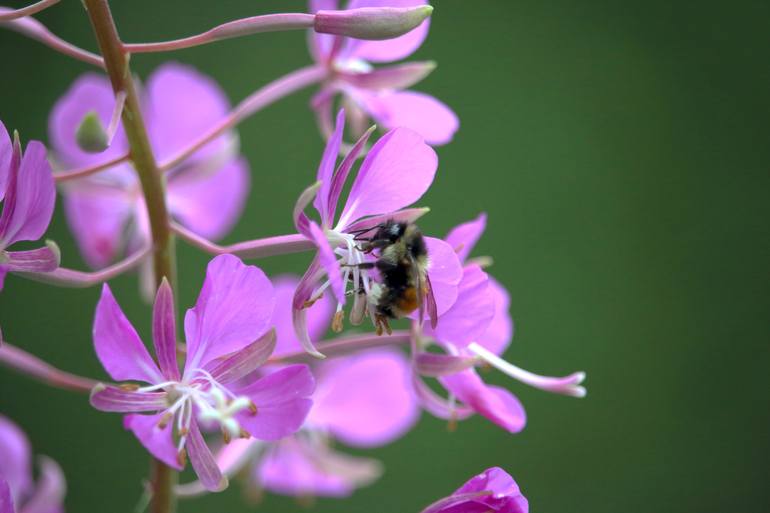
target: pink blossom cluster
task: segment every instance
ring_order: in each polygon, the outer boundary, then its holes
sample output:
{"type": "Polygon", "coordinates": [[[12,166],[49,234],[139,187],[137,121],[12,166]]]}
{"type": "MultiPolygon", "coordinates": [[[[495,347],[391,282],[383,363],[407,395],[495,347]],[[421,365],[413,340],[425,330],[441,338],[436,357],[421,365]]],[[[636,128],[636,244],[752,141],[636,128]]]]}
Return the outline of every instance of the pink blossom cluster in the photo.
{"type": "MultiPolygon", "coordinates": [[[[539,376],[502,358],[514,337],[508,290],[488,273],[489,259],[472,254],[488,223],[485,213],[452,229],[444,236],[422,236],[415,224],[429,209],[415,206],[440,174],[436,146],[449,143],[460,124],[454,112],[437,98],[410,89],[436,67],[432,62],[389,64],[410,56],[427,37],[432,8],[421,0],[350,0],[342,9],[335,0],[311,0],[308,12],[265,15],[233,21],[188,38],[158,43],[123,43],[117,36],[106,0],[85,0],[103,55],[89,53],[56,37],[31,15],[58,2],[44,0],[20,10],[0,9],[0,24],[104,70],[80,76],[53,106],[48,120],[50,152],[36,140],[25,147],[0,124],[0,290],[7,273],[63,287],[102,286],[93,319],[93,349],[105,372],[98,380],[62,371],[4,340],[0,346],[0,363],[56,387],[87,393],[94,409],[121,414],[123,425],[163,470],[182,471],[189,462],[198,478],[164,490],[161,482],[150,482],[153,502],[167,496],[192,496],[226,489],[230,478],[244,475],[244,487],[283,495],[345,497],[378,479],[386,467],[375,459],[347,454],[338,444],[363,450],[393,443],[413,430],[423,411],[454,424],[477,414],[512,434],[525,428],[524,405],[508,388],[487,384],[475,369],[490,366],[519,382],[551,393],[584,397],[583,372],[563,377],[539,376]],[[267,105],[313,84],[320,85],[310,104],[327,143],[315,176],[304,172],[309,185],[281,215],[293,220],[296,233],[251,239],[224,247],[215,243],[233,228],[250,196],[250,166],[240,151],[236,124],[267,105]],[[308,30],[312,64],[273,81],[233,107],[214,79],[189,66],[171,62],[161,65],[141,84],[128,71],[128,54],[173,50],[281,28],[308,30]],[[173,275],[172,235],[212,255],[196,303],[178,316],[175,283],[199,277],[173,275]],[[58,247],[50,240],[19,251],[15,243],[42,239],[52,218],[57,183],[70,229],[90,272],[61,267],[58,247]],[[144,321],[151,325],[151,340],[142,340],[107,283],[113,278],[137,269],[141,294],[152,307],[144,321]],[[244,260],[305,251],[313,255],[302,274],[270,276],[244,260]],[[403,313],[383,318],[394,305],[382,305],[388,292],[403,313]],[[371,236],[387,228],[397,230],[381,239],[371,236]],[[394,286],[397,270],[407,285],[394,286]],[[343,334],[346,325],[361,326],[343,334]]],[[[30,443],[17,425],[0,415],[0,512],[63,512],[64,474],[54,461],[42,458],[37,483],[32,479],[30,443]]],[[[474,477],[450,495],[429,505],[423,512],[527,512],[529,505],[511,476],[495,466],[474,477]]],[[[159,503],[153,511],[172,511],[159,503]]]]}

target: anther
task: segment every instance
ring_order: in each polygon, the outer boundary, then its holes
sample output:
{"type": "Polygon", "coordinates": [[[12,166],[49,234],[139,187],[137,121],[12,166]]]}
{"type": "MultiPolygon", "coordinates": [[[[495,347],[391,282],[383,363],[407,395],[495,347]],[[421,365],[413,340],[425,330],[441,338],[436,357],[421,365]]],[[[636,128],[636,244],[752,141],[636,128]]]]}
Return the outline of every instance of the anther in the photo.
{"type": "Polygon", "coordinates": [[[182,427],[182,428],[178,430],[178,435],[181,437],[187,436],[188,433],[189,435],[189,428],[186,427],[182,427]]]}
{"type": "Polygon", "coordinates": [[[157,426],[160,429],[164,429],[173,418],[173,414],[169,413],[167,413],[162,416],[160,420],[158,421],[157,426]]]}
{"type": "Polygon", "coordinates": [[[335,313],[332,323],[332,330],[336,333],[340,333],[343,329],[344,311],[340,310],[335,313]]]}
{"type": "Polygon", "coordinates": [[[187,457],[185,448],[183,448],[178,451],[177,456],[177,462],[178,462],[180,466],[185,467],[186,465],[187,457]]]}
{"type": "Polygon", "coordinates": [[[225,444],[229,444],[232,440],[231,434],[230,434],[229,430],[225,429],[222,429],[223,439],[223,440],[225,444]]]}
{"type": "Polygon", "coordinates": [[[252,436],[248,431],[241,427],[240,429],[240,433],[239,434],[240,438],[245,439],[251,438],[252,436]]]}
{"type": "Polygon", "coordinates": [[[256,405],[254,403],[250,401],[248,408],[251,415],[255,415],[258,413],[258,409],[256,405]]]}
{"type": "Polygon", "coordinates": [[[129,383],[124,383],[119,385],[119,388],[124,391],[127,391],[132,392],[136,391],[141,387],[137,384],[129,383]]]}

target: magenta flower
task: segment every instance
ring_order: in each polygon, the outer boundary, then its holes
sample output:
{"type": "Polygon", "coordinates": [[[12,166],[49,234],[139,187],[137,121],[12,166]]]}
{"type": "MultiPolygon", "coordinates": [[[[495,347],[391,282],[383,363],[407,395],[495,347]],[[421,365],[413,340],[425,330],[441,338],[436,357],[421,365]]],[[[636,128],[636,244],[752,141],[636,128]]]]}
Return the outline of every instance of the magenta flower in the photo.
{"type": "Polygon", "coordinates": [[[41,248],[23,251],[5,251],[16,242],[38,240],[45,232],[50,222],[55,202],[55,188],[50,166],[47,161],[45,148],[40,142],[30,141],[23,155],[18,139],[12,143],[4,125],[0,121],[0,199],[3,203],[2,212],[0,216],[0,290],[2,290],[5,276],[8,271],[49,272],[57,268],[59,264],[59,250],[51,241],[41,248]]]}
{"type": "Polygon", "coordinates": [[[510,475],[499,467],[493,467],[472,478],[451,495],[434,503],[422,511],[422,513],[528,513],[529,509],[527,500],[521,493],[518,485],[510,475]]]}
{"type": "MultiPolygon", "coordinates": [[[[426,19],[420,26],[406,34],[390,40],[376,41],[363,40],[318,33],[313,31],[309,33],[310,51],[316,62],[328,69],[328,77],[318,94],[314,98],[312,104],[322,128],[330,134],[332,130],[332,112],[335,95],[342,94],[342,104],[348,112],[356,138],[368,127],[367,117],[372,119],[387,130],[399,127],[407,127],[421,134],[429,144],[438,145],[449,143],[459,126],[459,120],[453,111],[443,103],[427,94],[406,89],[421,80],[436,67],[432,62],[410,63],[375,69],[369,62],[386,63],[406,58],[419,48],[427,35],[430,21],[426,19]]],[[[349,0],[346,9],[366,7],[409,7],[427,5],[425,0],[349,0]]],[[[314,13],[320,10],[334,10],[338,8],[338,0],[310,0],[310,10],[314,13]]]]}
{"type": "Polygon", "coordinates": [[[184,328],[187,344],[187,354],[182,372],[177,365],[175,319],[172,292],[166,282],[159,288],[153,312],[153,340],[158,362],[157,366],[105,284],[93,327],[96,354],[111,377],[117,381],[141,381],[149,385],[97,385],[92,392],[91,403],[98,410],[127,413],[124,425],[133,432],[150,453],[170,466],[182,470],[188,453],[194,469],[205,488],[214,491],[222,490],[227,484],[201,434],[200,426],[220,428],[225,439],[253,436],[261,440],[275,440],[295,432],[302,424],[313,402],[309,398],[314,389],[314,380],[307,366],[292,365],[261,379],[243,385],[240,380],[267,360],[275,344],[274,333],[269,328],[274,305],[273,285],[259,268],[245,265],[235,256],[223,255],[211,260],[196,306],[185,313],[184,328]],[[150,415],[136,415],[140,411],[150,415]]]}
{"type": "MultiPolygon", "coordinates": [[[[294,435],[273,443],[264,443],[254,440],[234,440],[217,451],[217,460],[222,471],[229,475],[239,473],[246,465],[252,486],[285,495],[342,497],[350,495],[355,489],[370,483],[381,475],[381,464],[375,460],[348,455],[332,448],[332,440],[349,446],[363,448],[377,447],[393,442],[411,429],[418,419],[419,407],[410,383],[411,369],[407,358],[397,350],[375,349],[328,361],[318,362],[314,368],[318,386],[313,396],[313,406],[301,430],[294,435]]],[[[291,314],[292,296],[299,280],[287,276],[275,280],[277,302],[273,317],[278,339],[274,356],[296,353],[302,350],[292,328],[291,314]]],[[[308,314],[308,327],[311,333],[320,335],[328,329],[332,311],[331,301],[324,294],[308,314]]]]}
{"type": "MultiPolygon", "coordinates": [[[[105,268],[122,253],[131,253],[144,247],[150,239],[149,225],[140,185],[130,163],[123,163],[96,175],[67,183],[63,190],[65,214],[85,260],[94,268],[105,268]]],[[[167,204],[173,218],[194,232],[209,239],[218,239],[225,235],[237,221],[248,195],[249,185],[249,168],[245,159],[239,156],[237,134],[230,132],[206,145],[181,164],[167,171],[167,204]]],[[[210,78],[189,67],[178,64],[165,64],[150,75],[143,93],[143,110],[150,139],[157,159],[161,163],[194,141],[228,114],[229,102],[217,84],[210,78]]],[[[95,112],[106,127],[115,103],[113,91],[106,77],[89,73],[80,77],[54,107],[49,120],[50,136],[59,165],[67,167],[82,167],[108,161],[127,153],[128,145],[121,125],[109,148],[100,154],[87,153],[76,143],[76,129],[87,112],[95,112]]],[[[153,281],[148,264],[144,270],[143,282],[150,291],[153,281]]]]}
{"type": "Polygon", "coordinates": [[[61,469],[56,462],[46,457],[39,457],[40,470],[37,483],[33,481],[31,448],[28,440],[20,428],[4,416],[0,415],[0,513],[61,513],[63,509],[63,501],[66,489],[65,479],[61,469]]]}
{"type": "MultiPolygon", "coordinates": [[[[362,230],[374,227],[389,219],[414,220],[425,211],[418,209],[403,209],[419,199],[431,185],[438,165],[436,153],[418,133],[406,128],[393,129],[375,143],[362,162],[340,216],[336,215],[339,200],[347,178],[370,133],[366,133],[354,146],[335,170],[345,122],[344,111],[339,111],[333,136],[328,141],[317,174],[317,184],[301,195],[295,208],[295,224],[298,231],[316,243],[319,252],[300,282],[294,298],[294,314],[295,328],[305,349],[313,354],[319,355],[307,333],[305,311],[329,287],[338,303],[333,328],[340,331],[348,285],[352,283],[356,300],[363,296],[354,290],[362,289],[368,298],[377,279],[377,272],[360,269],[356,265],[369,261],[372,256],[361,251],[356,236],[362,230]],[[320,217],[320,226],[302,212],[315,193],[313,204],[320,217]]],[[[457,287],[462,275],[461,265],[451,246],[438,239],[426,237],[429,258],[428,271],[439,316],[447,310],[457,298],[457,287]]],[[[351,312],[351,323],[360,324],[364,309],[354,307],[351,312]]]]}
{"type": "MultiPolygon", "coordinates": [[[[450,394],[451,404],[458,399],[463,405],[442,412],[434,402],[428,407],[433,413],[455,419],[464,418],[473,413],[478,413],[510,432],[520,432],[526,424],[526,414],[519,400],[507,390],[501,387],[487,385],[472,367],[477,364],[487,364],[526,384],[546,391],[582,398],[587,391],[580,385],[586,374],[578,372],[565,377],[551,377],[539,376],[515,366],[499,357],[510,344],[513,333],[513,323],[509,314],[510,297],[504,287],[484,272],[480,266],[467,258],[486,227],[486,217],[483,213],[477,219],[461,225],[450,231],[445,240],[457,251],[459,257],[466,262],[456,302],[441,316],[436,330],[426,329],[425,336],[443,348],[449,356],[424,353],[417,355],[418,369],[424,369],[428,375],[435,375],[450,394]]],[[[424,400],[431,401],[427,389],[417,381],[418,388],[424,400]]]]}

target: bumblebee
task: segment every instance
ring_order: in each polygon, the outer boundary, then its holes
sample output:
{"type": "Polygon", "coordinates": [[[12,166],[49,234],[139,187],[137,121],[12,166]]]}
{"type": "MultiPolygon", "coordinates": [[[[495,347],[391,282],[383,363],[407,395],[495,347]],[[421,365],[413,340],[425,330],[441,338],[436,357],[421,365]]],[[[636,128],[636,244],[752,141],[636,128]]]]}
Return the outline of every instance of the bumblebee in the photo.
{"type": "Polygon", "coordinates": [[[391,219],[383,223],[356,233],[354,239],[359,244],[358,249],[366,253],[372,253],[377,257],[375,262],[356,264],[361,269],[377,269],[381,277],[381,283],[374,283],[367,297],[367,301],[374,311],[373,318],[377,334],[380,335],[385,331],[390,334],[389,320],[402,318],[419,309],[420,326],[422,323],[426,307],[431,321],[431,326],[435,328],[437,317],[437,310],[427,270],[429,258],[426,242],[420,230],[414,223],[398,221],[391,219]],[[365,235],[374,232],[370,238],[365,235]]]}

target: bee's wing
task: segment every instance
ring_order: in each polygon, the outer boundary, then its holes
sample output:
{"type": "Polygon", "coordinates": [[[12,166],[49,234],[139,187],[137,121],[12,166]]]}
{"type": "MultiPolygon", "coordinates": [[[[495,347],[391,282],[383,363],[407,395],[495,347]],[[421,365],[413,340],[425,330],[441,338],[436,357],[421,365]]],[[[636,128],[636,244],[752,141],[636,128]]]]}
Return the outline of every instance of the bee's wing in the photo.
{"type": "Polygon", "coordinates": [[[438,320],[437,307],[434,294],[430,280],[429,275],[426,270],[425,277],[425,284],[426,294],[425,294],[427,305],[428,313],[430,317],[431,323],[431,328],[434,329],[436,328],[438,320]]]}
{"type": "Polygon", "coordinates": [[[418,321],[421,330],[424,321],[425,305],[424,282],[421,276],[415,259],[409,254],[411,277],[416,286],[417,294],[418,314],[418,321]]]}

